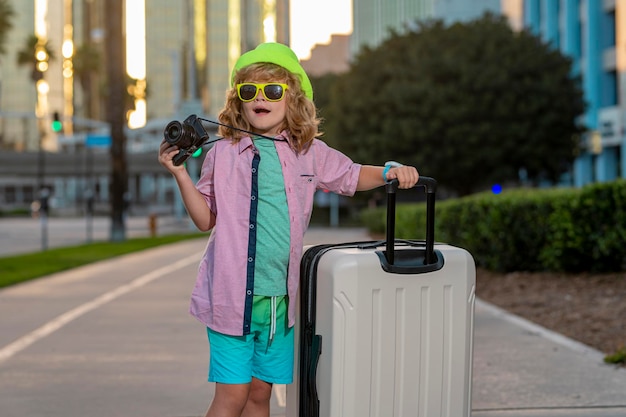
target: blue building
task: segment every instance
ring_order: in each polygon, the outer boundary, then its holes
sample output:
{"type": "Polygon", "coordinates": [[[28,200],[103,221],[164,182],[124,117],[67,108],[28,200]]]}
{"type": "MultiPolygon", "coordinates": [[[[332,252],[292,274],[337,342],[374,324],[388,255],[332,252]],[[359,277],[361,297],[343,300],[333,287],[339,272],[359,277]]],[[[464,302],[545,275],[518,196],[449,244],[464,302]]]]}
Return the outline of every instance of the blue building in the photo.
{"type": "Polygon", "coordinates": [[[581,186],[593,182],[609,181],[626,176],[626,0],[524,0],[520,5],[523,25],[573,59],[574,63],[573,71],[582,77],[582,85],[587,105],[587,109],[582,121],[589,131],[582,139],[583,151],[576,160],[573,169],[572,185],[581,186]]]}

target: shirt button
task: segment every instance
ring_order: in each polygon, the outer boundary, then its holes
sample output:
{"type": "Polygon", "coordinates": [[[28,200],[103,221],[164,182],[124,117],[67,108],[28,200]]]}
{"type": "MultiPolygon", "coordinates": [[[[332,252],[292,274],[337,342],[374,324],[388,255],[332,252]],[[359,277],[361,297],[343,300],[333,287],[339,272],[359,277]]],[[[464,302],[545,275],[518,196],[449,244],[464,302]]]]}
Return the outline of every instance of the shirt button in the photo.
{"type": "Polygon", "coordinates": [[[251,290],[247,290],[246,294],[247,292],[247,295],[251,295],[252,293],[252,291],[251,290]]]}
{"type": "Polygon", "coordinates": [[[254,229],[255,225],[254,224],[250,224],[249,228],[250,226],[250,229],[254,229]]]}
{"type": "Polygon", "coordinates": [[[256,168],[252,168],[252,173],[256,173],[256,168]]]}
{"type": "Polygon", "coordinates": [[[253,262],[254,258],[253,260],[253,257],[249,257],[248,260],[248,262],[253,262]]]}
{"type": "Polygon", "coordinates": [[[251,200],[254,200],[252,201],[256,200],[256,196],[251,196],[251,200]]]}

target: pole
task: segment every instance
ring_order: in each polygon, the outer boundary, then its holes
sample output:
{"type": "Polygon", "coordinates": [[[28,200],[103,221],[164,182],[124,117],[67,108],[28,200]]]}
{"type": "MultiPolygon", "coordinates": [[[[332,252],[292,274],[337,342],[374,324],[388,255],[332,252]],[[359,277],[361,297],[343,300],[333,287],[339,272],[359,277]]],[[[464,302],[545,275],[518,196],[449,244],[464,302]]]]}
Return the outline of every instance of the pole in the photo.
{"type": "Polygon", "coordinates": [[[330,197],[330,226],[333,227],[338,227],[339,225],[339,195],[335,193],[331,193],[329,197],[330,197]]]}
{"type": "Polygon", "coordinates": [[[49,195],[50,191],[45,187],[45,152],[43,148],[43,136],[41,122],[38,122],[39,126],[39,138],[38,161],[38,180],[39,206],[39,214],[41,229],[41,250],[44,251],[48,249],[48,221],[49,195]]]}
{"type": "Polygon", "coordinates": [[[91,147],[86,147],[86,167],[87,171],[86,186],[86,231],[87,235],[86,237],[87,243],[92,243],[93,227],[93,216],[95,200],[95,188],[93,180],[93,155],[91,147]]]}
{"type": "Polygon", "coordinates": [[[47,250],[48,246],[48,220],[49,202],[50,192],[47,188],[43,188],[40,192],[40,200],[39,215],[41,227],[41,250],[43,251],[47,250]]]}

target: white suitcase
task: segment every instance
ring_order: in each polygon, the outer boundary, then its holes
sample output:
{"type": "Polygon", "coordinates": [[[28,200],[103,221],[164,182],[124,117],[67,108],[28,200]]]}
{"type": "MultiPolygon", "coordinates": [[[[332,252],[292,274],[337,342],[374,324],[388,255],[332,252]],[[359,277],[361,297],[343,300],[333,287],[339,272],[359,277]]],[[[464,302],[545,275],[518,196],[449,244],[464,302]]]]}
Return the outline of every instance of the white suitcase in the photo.
{"type": "Polygon", "coordinates": [[[469,417],[471,412],[471,375],[475,289],[475,268],[473,258],[466,250],[448,245],[434,243],[434,203],[436,183],[432,178],[421,178],[419,185],[426,185],[428,214],[426,241],[398,241],[394,240],[395,206],[395,184],[388,187],[387,242],[366,242],[308,247],[302,260],[299,317],[294,385],[288,388],[288,416],[311,417],[360,417],[364,416],[397,417],[413,416],[428,417],[469,417]]]}

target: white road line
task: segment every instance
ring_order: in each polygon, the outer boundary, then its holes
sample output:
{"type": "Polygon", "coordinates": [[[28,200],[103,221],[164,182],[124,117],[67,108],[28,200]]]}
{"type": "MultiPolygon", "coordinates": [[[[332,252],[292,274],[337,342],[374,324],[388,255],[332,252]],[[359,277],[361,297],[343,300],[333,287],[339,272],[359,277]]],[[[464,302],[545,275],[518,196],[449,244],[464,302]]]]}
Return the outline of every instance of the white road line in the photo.
{"type": "Polygon", "coordinates": [[[39,340],[51,334],[81,316],[114,300],[119,297],[143,286],[165,275],[199,261],[200,256],[196,254],[182,259],[170,265],[163,267],[139,277],[128,283],[118,287],[57,317],[33,331],[18,339],[0,350],[0,364],[39,340]]]}

